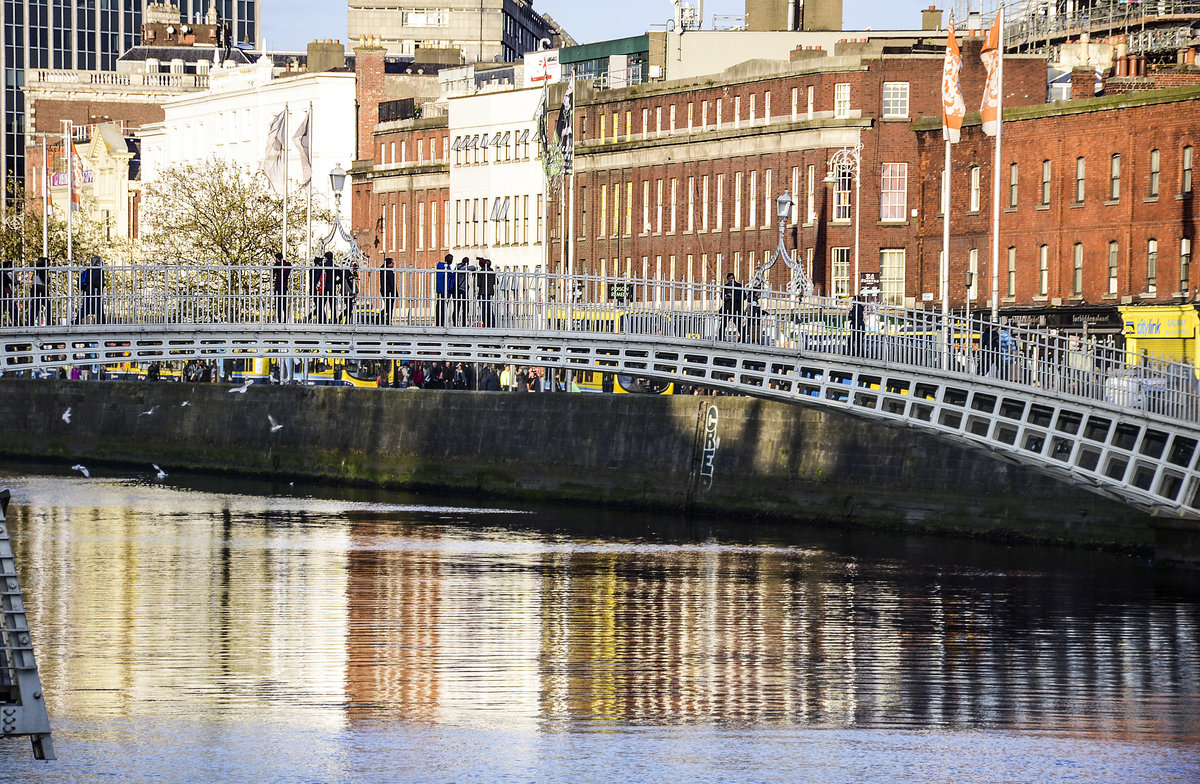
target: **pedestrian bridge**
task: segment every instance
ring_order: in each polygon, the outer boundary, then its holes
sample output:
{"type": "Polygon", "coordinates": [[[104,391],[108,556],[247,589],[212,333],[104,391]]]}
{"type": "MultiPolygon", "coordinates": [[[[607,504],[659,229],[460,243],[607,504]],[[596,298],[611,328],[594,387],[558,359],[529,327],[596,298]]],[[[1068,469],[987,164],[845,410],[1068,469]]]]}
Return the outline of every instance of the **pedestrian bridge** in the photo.
{"type": "Polygon", "coordinates": [[[1200,520],[1200,394],[1192,365],[1161,361],[1054,334],[935,313],[797,295],[769,288],[726,290],[716,284],[502,272],[489,279],[467,270],[463,287],[441,292],[433,270],[395,270],[395,296],[380,296],[376,271],[357,283],[349,272],[327,289],[320,269],[297,269],[284,281],[269,268],[164,266],[104,267],[100,288],[79,289],[79,269],[52,268],[44,297],[36,291],[3,303],[0,363],[7,374],[65,367],[211,359],[453,361],[546,367],[555,375],[582,371],[654,378],[844,413],[906,427],[987,451],[1163,517],[1200,520]]]}

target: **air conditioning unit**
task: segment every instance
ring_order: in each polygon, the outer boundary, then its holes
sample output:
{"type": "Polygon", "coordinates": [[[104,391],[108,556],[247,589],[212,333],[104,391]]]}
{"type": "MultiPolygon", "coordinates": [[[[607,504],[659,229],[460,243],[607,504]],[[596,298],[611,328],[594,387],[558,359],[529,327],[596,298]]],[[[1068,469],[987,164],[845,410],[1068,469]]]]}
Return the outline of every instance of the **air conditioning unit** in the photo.
{"type": "Polygon", "coordinates": [[[1051,299],[1051,304],[1054,306],[1060,306],[1064,303],[1061,297],[1055,297],[1051,299]]]}

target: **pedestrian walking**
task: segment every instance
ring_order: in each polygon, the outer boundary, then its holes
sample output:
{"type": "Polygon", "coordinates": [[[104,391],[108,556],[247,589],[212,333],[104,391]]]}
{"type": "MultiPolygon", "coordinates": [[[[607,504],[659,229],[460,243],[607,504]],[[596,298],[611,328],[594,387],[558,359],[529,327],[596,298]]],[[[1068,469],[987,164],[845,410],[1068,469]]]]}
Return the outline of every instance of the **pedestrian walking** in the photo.
{"type": "Polygon", "coordinates": [[[434,274],[435,288],[435,325],[441,327],[446,325],[449,299],[452,293],[452,280],[453,272],[451,268],[453,264],[454,258],[452,253],[447,253],[442,262],[437,263],[434,274]]]}
{"type": "Polygon", "coordinates": [[[384,264],[379,273],[379,289],[383,306],[381,316],[381,323],[390,325],[397,294],[396,281],[393,258],[388,257],[384,259],[384,264]]]}
{"type": "Polygon", "coordinates": [[[31,284],[31,302],[32,308],[31,323],[36,326],[48,326],[50,322],[48,286],[49,258],[43,256],[38,258],[33,270],[33,276],[31,284]]]}
{"type": "Polygon", "coordinates": [[[480,321],[485,328],[495,327],[495,322],[492,303],[496,287],[496,274],[492,267],[492,262],[486,258],[479,258],[479,270],[475,272],[476,286],[476,295],[479,301],[480,321]]]}
{"type": "Polygon", "coordinates": [[[274,262],[272,268],[272,284],[274,303],[275,321],[280,322],[287,321],[287,294],[292,268],[291,264],[284,256],[283,252],[275,251],[274,256],[274,262]]]}
{"type": "Polygon", "coordinates": [[[16,275],[12,260],[4,260],[0,266],[0,322],[13,326],[17,326],[16,275]]]}

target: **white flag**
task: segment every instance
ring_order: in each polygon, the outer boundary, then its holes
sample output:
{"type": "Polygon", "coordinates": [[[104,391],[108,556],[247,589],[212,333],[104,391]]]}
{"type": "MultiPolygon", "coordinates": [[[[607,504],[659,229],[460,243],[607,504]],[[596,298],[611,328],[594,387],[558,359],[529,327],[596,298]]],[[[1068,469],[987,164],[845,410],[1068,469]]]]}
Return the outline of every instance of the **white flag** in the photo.
{"type": "Polygon", "coordinates": [[[276,191],[283,192],[285,188],[286,157],[286,129],[287,111],[286,109],[273,119],[270,128],[263,168],[270,184],[276,191]]]}
{"type": "Polygon", "coordinates": [[[302,177],[300,183],[302,187],[310,183],[312,171],[311,164],[311,143],[309,131],[309,116],[307,112],[293,135],[293,144],[299,152],[302,171],[302,177]]]}

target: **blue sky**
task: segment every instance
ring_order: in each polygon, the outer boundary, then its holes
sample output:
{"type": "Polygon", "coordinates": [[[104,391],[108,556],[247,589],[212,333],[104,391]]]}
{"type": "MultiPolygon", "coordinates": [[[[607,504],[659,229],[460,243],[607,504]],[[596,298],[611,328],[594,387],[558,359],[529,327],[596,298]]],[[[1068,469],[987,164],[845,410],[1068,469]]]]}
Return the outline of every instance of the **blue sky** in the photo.
{"type": "MultiPolygon", "coordinates": [[[[673,4],[668,0],[608,0],[604,2],[586,2],[582,0],[535,0],[535,9],[553,16],[579,42],[604,40],[639,34],[673,17],[673,4]]],[[[310,40],[329,38],[346,40],[347,36],[347,4],[340,0],[261,0],[264,32],[269,48],[277,50],[303,50],[310,40]]],[[[930,0],[844,0],[843,28],[847,30],[878,29],[916,29],[920,27],[920,10],[931,5],[930,0]]],[[[704,5],[705,26],[710,27],[713,14],[740,14],[744,12],[744,0],[705,0],[704,5]]],[[[944,9],[947,3],[943,0],[935,4],[944,9]]],[[[698,5],[697,0],[690,0],[692,5],[698,5]]]]}

